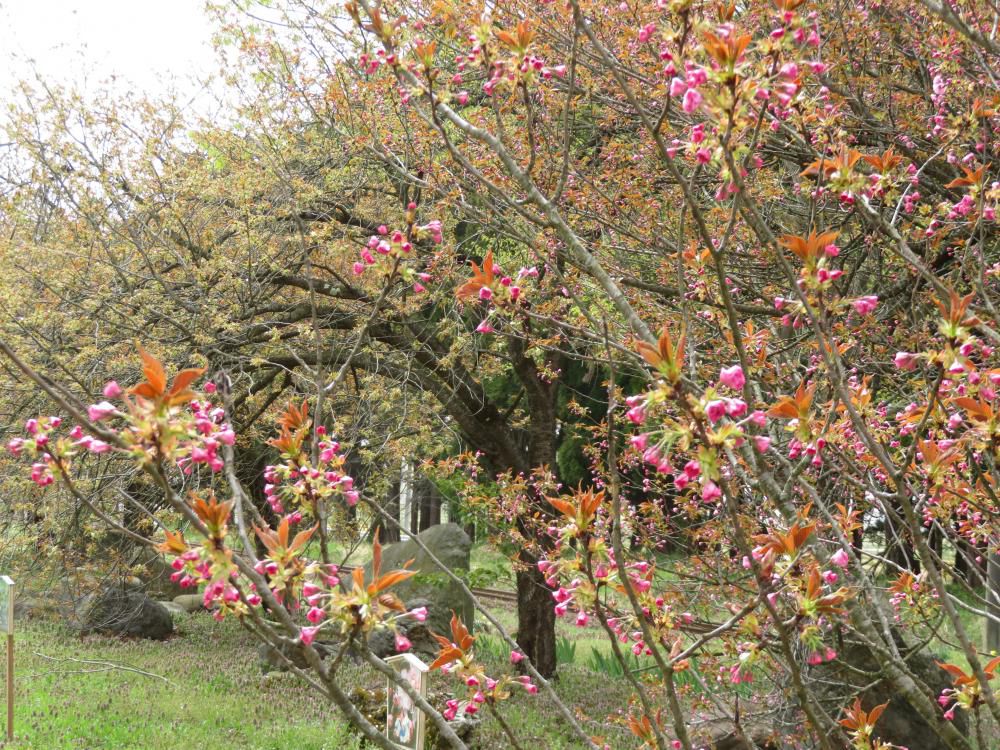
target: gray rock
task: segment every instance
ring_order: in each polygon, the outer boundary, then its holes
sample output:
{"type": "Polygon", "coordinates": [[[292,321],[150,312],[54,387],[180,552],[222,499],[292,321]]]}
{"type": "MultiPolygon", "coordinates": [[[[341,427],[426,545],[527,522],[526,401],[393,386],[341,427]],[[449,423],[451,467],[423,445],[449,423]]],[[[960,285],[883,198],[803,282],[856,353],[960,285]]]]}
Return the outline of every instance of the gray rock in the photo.
{"type": "MultiPolygon", "coordinates": [[[[282,672],[289,670],[288,661],[299,668],[307,670],[311,668],[298,646],[282,644],[279,650],[267,643],[261,643],[258,648],[258,655],[262,672],[266,675],[271,671],[282,672]]],[[[337,650],[338,643],[315,641],[312,646],[324,660],[337,650]]]]}
{"type": "Polygon", "coordinates": [[[120,587],[108,587],[86,598],[80,611],[80,625],[84,632],[108,633],[154,639],[162,639],[168,637],[173,631],[173,621],[170,612],[162,605],[141,592],[120,587]]]}
{"type": "Polygon", "coordinates": [[[145,551],[139,563],[142,567],[137,576],[143,589],[151,596],[158,599],[171,600],[176,597],[188,593],[189,589],[185,589],[178,583],[171,581],[171,577],[175,572],[160,554],[149,551],[145,551]]]}
{"type": "Polygon", "coordinates": [[[185,594],[174,597],[172,603],[180,607],[187,613],[194,613],[205,609],[203,595],[201,594],[185,594]]]}
{"type": "Polygon", "coordinates": [[[187,610],[182,606],[172,601],[159,601],[157,603],[164,607],[170,613],[172,617],[175,617],[188,614],[187,610]]]}
{"type": "MultiPolygon", "coordinates": [[[[429,626],[430,620],[422,623],[412,618],[400,618],[397,622],[398,632],[409,640],[411,644],[410,651],[426,659],[432,660],[436,657],[441,645],[435,639],[429,626]]],[[[368,638],[368,647],[377,657],[384,658],[398,653],[395,643],[395,634],[386,628],[373,631],[368,638]]],[[[430,613],[434,603],[429,600],[417,598],[405,601],[410,609],[426,607],[430,613]]]]}
{"type": "MultiPolygon", "coordinates": [[[[450,635],[450,621],[453,610],[471,631],[473,627],[474,609],[471,598],[464,593],[459,585],[447,577],[411,539],[383,547],[381,573],[401,568],[409,560],[413,560],[408,569],[418,574],[390,589],[411,609],[420,605],[427,606],[429,615],[425,624],[429,631],[445,635],[450,635]]],[[[452,522],[431,527],[417,536],[446,567],[460,575],[469,571],[470,563],[471,541],[462,528],[452,522]]],[[[366,583],[373,577],[370,561],[364,569],[366,583]]]]}
{"type": "MultiPolygon", "coordinates": [[[[843,643],[838,649],[837,660],[811,668],[810,673],[814,688],[829,702],[828,709],[834,712],[849,704],[859,692],[864,709],[869,711],[875,706],[886,702],[890,703],[876,726],[875,737],[914,750],[946,750],[947,746],[909,704],[880,674],[877,660],[866,645],[852,640],[843,643]]],[[[938,696],[944,688],[951,686],[951,679],[946,671],[936,665],[934,657],[926,651],[908,654],[906,659],[909,669],[938,696]]],[[[956,710],[954,724],[963,734],[969,731],[965,712],[956,710]]],[[[904,655],[909,649],[900,634],[896,631],[897,646],[904,655]]]]}
{"type": "Polygon", "coordinates": [[[15,621],[25,618],[32,619],[55,619],[73,607],[71,602],[67,603],[54,598],[32,597],[15,598],[15,621]]]}

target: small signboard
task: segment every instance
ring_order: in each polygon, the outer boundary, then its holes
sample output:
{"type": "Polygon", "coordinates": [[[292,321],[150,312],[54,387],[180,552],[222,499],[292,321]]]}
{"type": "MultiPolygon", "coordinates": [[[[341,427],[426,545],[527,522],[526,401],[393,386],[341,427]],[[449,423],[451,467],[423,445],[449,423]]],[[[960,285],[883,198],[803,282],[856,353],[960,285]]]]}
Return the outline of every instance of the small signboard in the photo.
{"type": "Polygon", "coordinates": [[[4,633],[8,635],[12,635],[14,631],[14,581],[8,576],[4,575],[0,577],[0,633],[4,633]]]}
{"type": "MultiPolygon", "coordinates": [[[[423,750],[426,729],[424,713],[417,707],[410,696],[399,686],[388,679],[387,692],[387,718],[386,735],[388,739],[400,747],[409,750],[423,750]]],[[[386,663],[422,696],[426,697],[428,666],[412,654],[404,653],[387,659],[386,663]]]]}

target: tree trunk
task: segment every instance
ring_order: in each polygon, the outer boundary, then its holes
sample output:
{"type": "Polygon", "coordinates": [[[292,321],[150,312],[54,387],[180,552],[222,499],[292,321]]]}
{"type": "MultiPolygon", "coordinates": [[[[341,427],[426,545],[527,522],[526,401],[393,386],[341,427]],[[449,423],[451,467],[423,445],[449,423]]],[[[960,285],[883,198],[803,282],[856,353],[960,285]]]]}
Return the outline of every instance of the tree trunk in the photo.
{"type": "Polygon", "coordinates": [[[418,488],[412,485],[410,493],[410,519],[409,526],[411,536],[416,536],[419,532],[419,518],[420,500],[418,488]]]}
{"type": "Polygon", "coordinates": [[[425,501],[423,508],[426,509],[426,521],[422,521],[426,529],[441,524],[441,516],[442,498],[436,485],[429,479],[424,480],[426,490],[425,501]]]}
{"type": "Polygon", "coordinates": [[[982,552],[964,538],[958,538],[955,543],[955,575],[962,578],[968,585],[974,588],[980,588],[985,584],[986,578],[985,565],[976,561],[976,557],[982,552]]]}
{"type": "MultiPolygon", "coordinates": [[[[400,481],[396,480],[389,488],[383,508],[387,516],[396,522],[400,522],[400,481]]],[[[398,526],[390,521],[386,521],[382,526],[381,538],[383,542],[392,543],[400,541],[400,530],[398,526]]]]}
{"type": "Polygon", "coordinates": [[[516,573],[517,592],[518,630],[516,641],[522,652],[531,659],[533,665],[546,678],[553,676],[556,670],[555,623],[554,606],[550,590],[545,583],[543,574],[538,571],[537,562],[522,553],[518,559],[529,567],[516,573]]]}
{"type": "Polygon", "coordinates": [[[432,526],[441,524],[441,496],[433,482],[424,476],[414,482],[414,505],[419,509],[417,527],[420,532],[424,531],[432,526]]]}
{"type": "Polygon", "coordinates": [[[988,613],[992,616],[987,622],[987,641],[986,648],[987,652],[1000,652],[1000,622],[996,621],[1000,618],[1000,554],[990,555],[987,565],[987,589],[988,613]]]}
{"type": "MultiPolygon", "coordinates": [[[[518,630],[517,643],[542,675],[547,678],[554,675],[557,668],[554,603],[544,575],[537,570],[537,560],[531,552],[522,549],[517,558],[522,564],[516,575],[518,607],[518,630]]],[[[527,454],[528,472],[545,466],[553,475],[559,473],[556,458],[558,445],[558,405],[559,379],[550,379],[540,372],[535,361],[526,355],[522,341],[513,339],[508,342],[515,370],[527,396],[529,416],[527,454]]],[[[539,513],[533,523],[551,513],[552,509],[542,496],[536,496],[532,504],[534,512],[539,513]]],[[[564,363],[560,354],[552,354],[548,363],[552,371],[561,371],[564,363]]],[[[543,534],[536,538],[544,556],[548,538],[543,534]]],[[[524,526],[522,533],[529,530],[524,526]]]]}
{"type": "MultiPolygon", "coordinates": [[[[915,551],[915,543],[909,531],[903,523],[894,524],[888,516],[885,520],[885,533],[886,545],[882,556],[900,568],[911,572],[915,574],[920,572],[921,568],[919,559],[915,551]]],[[[893,509],[897,514],[901,514],[901,509],[894,507],[893,509]]]]}

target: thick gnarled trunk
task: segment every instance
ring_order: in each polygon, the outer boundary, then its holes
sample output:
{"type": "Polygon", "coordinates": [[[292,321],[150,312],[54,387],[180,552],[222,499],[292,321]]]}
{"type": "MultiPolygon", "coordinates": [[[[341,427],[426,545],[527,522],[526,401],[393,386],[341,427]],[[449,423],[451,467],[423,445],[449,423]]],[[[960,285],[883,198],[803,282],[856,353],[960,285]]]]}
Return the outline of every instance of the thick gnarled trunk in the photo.
{"type": "Polygon", "coordinates": [[[551,677],[556,670],[555,615],[550,589],[545,584],[544,576],[538,571],[536,561],[526,554],[521,554],[518,559],[525,567],[516,574],[517,591],[518,631],[516,640],[523,653],[530,658],[536,669],[545,677],[551,677]]]}

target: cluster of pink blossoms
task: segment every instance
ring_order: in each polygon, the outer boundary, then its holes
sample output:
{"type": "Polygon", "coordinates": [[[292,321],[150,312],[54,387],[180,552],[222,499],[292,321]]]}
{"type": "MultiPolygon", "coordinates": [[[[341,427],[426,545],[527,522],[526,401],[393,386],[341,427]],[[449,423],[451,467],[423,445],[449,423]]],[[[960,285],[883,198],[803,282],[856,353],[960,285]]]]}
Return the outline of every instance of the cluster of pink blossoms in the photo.
{"type": "Polygon", "coordinates": [[[54,460],[50,447],[51,437],[51,431],[59,427],[63,420],[59,417],[44,417],[37,419],[28,419],[24,427],[27,438],[12,438],[6,446],[11,455],[20,456],[26,452],[33,458],[37,459],[32,464],[30,477],[39,487],[46,487],[54,482],[52,467],[54,460]]]}
{"type": "MultiPolygon", "coordinates": [[[[230,571],[229,576],[219,576],[216,563],[204,547],[193,547],[171,560],[171,566],[174,570],[169,579],[183,588],[196,588],[204,584],[202,602],[204,609],[212,611],[214,618],[221,621],[227,612],[240,607],[240,592],[233,583],[239,577],[236,570],[230,571]]],[[[248,582],[249,593],[246,597],[247,604],[255,607],[261,605],[261,598],[257,592],[255,584],[248,582]]]]}
{"type": "MultiPolygon", "coordinates": [[[[579,577],[575,560],[539,560],[536,567],[546,576],[545,583],[551,588],[556,616],[563,617],[571,610],[575,611],[574,622],[577,627],[586,627],[590,619],[589,611],[593,604],[594,591],[590,584],[579,577]],[[560,578],[569,578],[565,583],[560,583],[560,578]]],[[[653,581],[654,567],[650,562],[641,560],[625,565],[624,574],[633,590],[640,598],[645,616],[653,621],[686,624],[693,622],[693,616],[687,612],[679,614],[673,613],[664,598],[651,593],[653,581]]],[[[651,655],[652,651],[645,641],[641,630],[635,628],[634,619],[623,617],[609,617],[607,623],[621,644],[631,644],[630,649],[635,656],[651,655]]],[[[607,560],[596,563],[593,569],[594,582],[611,590],[615,587],[615,579],[620,572],[612,550],[605,549],[607,560]]]]}
{"type": "MultiPolygon", "coordinates": [[[[446,703],[446,707],[442,714],[446,720],[453,721],[460,712],[470,716],[477,714],[481,705],[492,699],[501,691],[504,685],[498,680],[486,676],[468,675],[464,681],[469,690],[469,696],[464,702],[457,699],[449,699],[446,703]]],[[[514,679],[514,684],[520,685],[530,695],[537,694],[538,690],[537,686],[531,682],[531,678],[526,675],[521,675],[514,679]]],[[[447,673],[447,667],[442,667],[442,671],[447,673]]]]}
{"type": "Polygon", "coordinates": [[[485,282],[475,290],[475,296],[482,302],[488,303],[488,311],[486,317],[477,325],[475,332],[481,334],[493,334],[496,330],[491,321],[491,316],[502,308],[508,305],[516,305],[521,298],[522,293],[521,280],[528,277],[537,278],[539,274],[535,267],[524,267],[519,270],[516,279],[504,273],[500,266],[492,262],[492,253],[484,263],[483,273],[479,278],[485,282]],[[485,265],[486,261],[491,264],[488,270],[485,265]]]}
{"type": "MultiPolygon", "coordinates": [[[[380,259],[386,259],[393,263],[397,260],[404,260],[414,256],[414,242],[429,240],[435,244],[440,244],[443,238],[441,220],[432,220],[426,224],[413,226],[412,231],[408,234],[400,230],[391,230],[385,225],[380,225],[377,230],[377,234],[370,237],[365,248],[361,252],[361,260],[353,264],[354,275],[362,275],[369,266],[381,265],[380,259]]],[[[404,266],[401,271],[405,279],[413,283],[414,291],[419,293],[425,291],[425,285],[432,277],[424,272],[418,272],[404,266]]],[[[411,202],[408,207],[408,212],[416,211],[417,205],[411,202]]]]}
{"type": "MultiPolygon", "coordinates": [[[[236,436],[231,426],[225,422],[225,410],[207,401],[193,400],[190,404],[191,414],[194,420],[194,426],[200,439],[193,441],[186,457],[181,458],[178,462],[185,474],[190,474],[195,465],[206,465],[214,472],[220,472],[224,467],[224,463],[218,452],[221,446],[234,446],[236,436]]],[[[206,391],[212,392],[214,388],[210,382],[206,387],[206,391]]]]}
{"type": "MultiPolygon", "coordinates": [[[[658,473],[674,475],[674,483],[677,489],[682,491],[696,480],[701,487],[701,497],[704,502],[713,502],[721,498],[721,489],[703,470],[701,462],[695,459],[688,460],[679,471],[664,453],[665,445],[670,442],[670,435],[664,434],[659,442],[651,445],[652,432],[644,432],[630,438],[630,445],[641,453],[644,462],[655,468],[658,473]]],[[[723,396],[712,389],[702,400],[702,410],[709,424],[715,426],[727,418],[733,426],[742,429],[750,424],[762,429],[768,423],[764,411],[756,410],[748,414],[749,409],[746,401],[739,397],[723,396]]],[[[630,408],[626,413],[627,418],[635,425],[645,424],[649,410],[658,400],[658,395],[654,392],[630,397],[626,401],[630,408]]],[[[742,390],[746,382],[745,374],[739,364],[721,369],[718,388],[726,388],[738,392],[742,390]]],[[[756,434],[752,439],[755,448],[760,452],[766,452],[770,447],[770,438],[756,434]]],[[[742,444],[743,438],[737,437],[735,445],[742,444]]]]}
{"type": "Polygon", "coordinates": [[[317,461],[314,466],[309,458],[301,456],[296,460],[267,466],[264,473],[265,484],[264,493],[273,511],[278,515],[286,513],[286,503],[294,509],[289,520],[296,523],[302,519],[298,508],[309,506],[318,499],[327,499],[339,495],[349,507],[356,505],[360,495],[354,488],[354,479],[342,471],[346,461],[339,442],[326,438],[326,429],[321,425],[316,428],[316,434],[321,438],[317,445],[317,461]]]}

